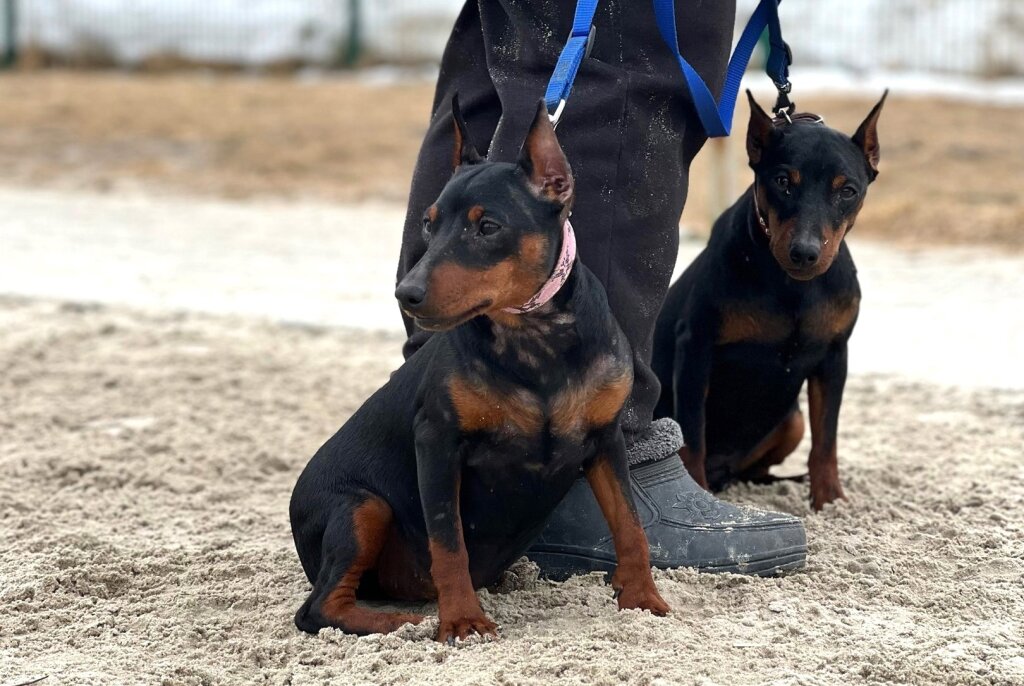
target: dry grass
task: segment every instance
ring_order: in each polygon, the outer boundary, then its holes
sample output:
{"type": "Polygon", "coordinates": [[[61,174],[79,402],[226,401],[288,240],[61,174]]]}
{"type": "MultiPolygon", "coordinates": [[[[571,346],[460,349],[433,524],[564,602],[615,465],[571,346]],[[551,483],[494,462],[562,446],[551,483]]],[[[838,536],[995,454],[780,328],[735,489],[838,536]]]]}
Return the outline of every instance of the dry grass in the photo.
{"type": "Polygon", "coordinates": [[[0,167],[7,182],[106,189],[137,185],[232,197],[260,195],[307,196],[348,201],[372,197],[403,201],[405,197],[416,152],[428,119],[432,89],[426,85],[379,88],[346,80],[306,83],[293,79],[236,75],[158,75],[141,77],[118,73],[62,72],[32,72],[0,76],[0,167]]]}
{"type": "MultiPolygon", "coordinates": [[[[297,79],[175,74],[139,77],[126,74],[52,71],[8,74],[0,77],[0,165],[3,183],[111,190],[134,187],[238,197],[269,195],[348,201],[374,198],[401,202],[405,199],[418,146],[428,118],[433,86],[426,83],[374,86],[341,78],[308,82],[297,79]]],[[[1024,248],[1024,197],[1020,193],[1024,170],[1024,117],[1019,109],[903,98],[896,93],[882,118],[883,172],[858,225],[858,232],[910,243],[940,242],[987,243],[1024,248]]],[[[831,125],[851,132],[873,103],[866,99],[804,99],[800,106],[824,114],[831,125]]],[[[695,165],[686,222],[699,230],[708,225],[708,176],[712,154],[704,153],[695,165]]],[[[738,187],[748,182],[739,136],[727,148],[736,161],[738,187]]]]}

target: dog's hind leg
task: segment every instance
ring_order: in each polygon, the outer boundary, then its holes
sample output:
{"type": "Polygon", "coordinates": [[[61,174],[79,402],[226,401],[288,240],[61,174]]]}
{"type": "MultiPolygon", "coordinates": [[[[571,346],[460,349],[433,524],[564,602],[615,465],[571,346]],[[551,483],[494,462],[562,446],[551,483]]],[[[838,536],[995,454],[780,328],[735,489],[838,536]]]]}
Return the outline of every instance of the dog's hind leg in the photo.
{"type": "Polygon", "coordinates": [[[363,574],[376,566],[382,548],[387,538],[392,521],[392,510],[385,500],[364,492],[342,496],[343,501],[333,513],[324,533],[322,561],[320,570],[311,594],[296,614],[295,623],[300,630],[314,634],[324,627],[336,627],[346,632],[360,635],[391,632],[406,623],[419,623],[424,617],[415,614],[383,612],[360,607],[356,603],[356,591],[363,574]]]}
{"type": "Polygon", "coordinates": [[[803,481],[804,477],[793,478],[772,476],[769,472],[770,467],[779,464],[797,448],[805,433],[805,422],[799,407],[794,407],[791,413],[784,419],[762,440],[758,444],[736,468],[731,478],[735,480],[759,483],[770,483],[780,480],[798,480],[803,481]]]}

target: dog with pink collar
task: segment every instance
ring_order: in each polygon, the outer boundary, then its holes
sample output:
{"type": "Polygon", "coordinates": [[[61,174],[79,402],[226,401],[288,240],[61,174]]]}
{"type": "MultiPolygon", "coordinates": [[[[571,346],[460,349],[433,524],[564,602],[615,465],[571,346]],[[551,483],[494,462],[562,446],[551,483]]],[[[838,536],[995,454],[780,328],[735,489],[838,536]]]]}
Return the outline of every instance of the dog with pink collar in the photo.
{"type": "Polygon", "coordinates": [[[357,604],[356,599],[438,600],[438,641],[496,634],[497,626],[484,614],[474,590],[495,583],[504,569],[523,554],[582,471],[612,532],[618,564],[612,582],[619,609],[645,609],[661,616],[670,611],[652,579],[647,541],[632,498],[620,415],[633,384],[633,352],[610,310],[602,284],[575,256],[575,238],[568,218],[574,198],[573,176],[541,101],[517,163],[487,162],[471,146],[455,99],[454,175],[424,215],[425,254],[398,284],[395,297],[421,328],[437,332],[314,455],[293,490],[290,514],[295,543],[312,591],[296,615],[296,626],[311,633],[328,626],[359,634],[389,632],[422,616],[371,610],[357,604]]]}

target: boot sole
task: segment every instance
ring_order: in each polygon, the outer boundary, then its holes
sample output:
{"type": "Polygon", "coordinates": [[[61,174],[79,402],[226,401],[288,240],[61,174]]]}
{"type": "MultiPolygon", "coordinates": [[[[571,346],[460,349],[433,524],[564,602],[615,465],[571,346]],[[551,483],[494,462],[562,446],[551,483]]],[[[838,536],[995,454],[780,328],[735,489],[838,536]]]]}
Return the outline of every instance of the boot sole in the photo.
{"type": "MultiPolygon", "coordinates": [[[[803,568],[806,563],[807,546],[797,546],[788,549],[776,551],[762,557],[753,557],[748,560],[738,562],[734,560],[722,561],[711,560],[671,567],[658,564],[657,568],[674,568],[691,567],[702,573],[732,573],[768,577],[803,568]]],[[[616,561],[569,553],[544,552],[530,551],[527,557],[540,567],[540,577],[554,581],[564,581],[572,576],[596,572],[613,573],[616,561]]]]}

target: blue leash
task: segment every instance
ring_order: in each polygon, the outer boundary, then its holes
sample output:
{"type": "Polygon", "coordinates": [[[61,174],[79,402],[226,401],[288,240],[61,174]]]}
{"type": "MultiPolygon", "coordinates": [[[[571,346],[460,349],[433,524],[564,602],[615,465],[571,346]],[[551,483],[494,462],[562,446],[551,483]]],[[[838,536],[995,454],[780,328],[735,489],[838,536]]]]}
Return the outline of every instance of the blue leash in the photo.
{"type": "MultiPolygon", "coordinates": [[[[777,113],[792,106],[788,98],[791,85],[788,79],[788,68],[792,58],[789,49],[782,39],[777,7],[780,0],[761,0],[746,26],[730,60],[720,105],[716,101],[701,77],[683,57],[679,51],[673,0],[652,0],[659,31],[678,61],[700,119],[709,137],[729,136],[740,82],[762,32],[768,27],[770,51],[765,70],[779,91],[779,98],[773,110],[777,113]]],[[[553,123],[557,126],[580,66],[592,47],[595,35],[593,20],[599,0],[578,0],[570,36],[561,53],[546,90],[545,99],[553,123]]]]}
{"type": "Polygon", "coordinates": [[[729,136],[733,115],[742,77],[762,32],[768,27],[770,51],[766,66],[766,72],[779,91],[779,100],[774,109],[777,113],[781,110],[792,106],[788,98],[791,85],[788,79],[788,68],[791,61],[791,55],[788,47],[782,38],[778,14],[778,4],[782,0],[761,0],[744,29],[729,62],[720,104],[716,102],[705,82],[681,54],[679,49],[673,0],[653,0],[657,23],[663,38],[678,61],[700,119],[709,137],[729,136]]]}

